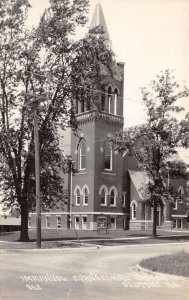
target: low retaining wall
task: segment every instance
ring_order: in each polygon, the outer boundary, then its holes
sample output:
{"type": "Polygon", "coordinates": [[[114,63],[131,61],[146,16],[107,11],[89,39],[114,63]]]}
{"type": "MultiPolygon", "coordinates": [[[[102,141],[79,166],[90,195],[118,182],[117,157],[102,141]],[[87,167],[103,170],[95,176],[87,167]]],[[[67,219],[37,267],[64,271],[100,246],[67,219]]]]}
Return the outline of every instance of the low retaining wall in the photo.
{"type": "Polygon", "coordinates": [[[132,230],[151,230],[153,226],[153,222],[152,221],[138,220],[131,220],[130,223],[129,229],[132,230]]]}

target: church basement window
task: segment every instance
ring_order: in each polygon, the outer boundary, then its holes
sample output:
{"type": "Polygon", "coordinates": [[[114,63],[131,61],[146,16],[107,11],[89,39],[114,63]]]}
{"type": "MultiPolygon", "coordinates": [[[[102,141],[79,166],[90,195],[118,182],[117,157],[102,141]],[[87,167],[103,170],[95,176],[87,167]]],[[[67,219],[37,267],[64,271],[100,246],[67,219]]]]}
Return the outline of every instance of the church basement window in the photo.
{"type": "Polygon", "coordinates": [[[79,216],[75,216],[74,220],[75,218],[74,223],[76,231],[78,228],[79,230],[79,216]]]}
{"type": "Polygon", "coordinates": [[[57,228],[60,228],[61,226],[61,216],[57,216],[57,228]]]}

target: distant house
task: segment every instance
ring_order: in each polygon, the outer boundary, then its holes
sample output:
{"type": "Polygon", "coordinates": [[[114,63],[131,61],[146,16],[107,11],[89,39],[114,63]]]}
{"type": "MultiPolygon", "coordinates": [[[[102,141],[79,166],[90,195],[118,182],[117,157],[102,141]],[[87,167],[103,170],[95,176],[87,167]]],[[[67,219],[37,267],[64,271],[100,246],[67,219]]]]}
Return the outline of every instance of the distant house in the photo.
{"type": "Polygon", "coordinates": [[[3,214],[5,215],[0,215],[0,233],[4,232],[8,232],[13,231],[20,230],[21,220],[18,216],[18,218],[14,217],[13,217],[9,215],[3,214]]]}

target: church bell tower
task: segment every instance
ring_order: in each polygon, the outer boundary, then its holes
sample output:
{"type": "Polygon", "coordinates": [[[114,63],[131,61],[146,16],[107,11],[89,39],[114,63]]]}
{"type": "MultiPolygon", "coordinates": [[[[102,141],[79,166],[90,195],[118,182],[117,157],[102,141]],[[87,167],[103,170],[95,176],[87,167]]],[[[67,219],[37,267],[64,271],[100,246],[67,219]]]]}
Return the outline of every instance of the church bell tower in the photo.
{"type": "MultiPolygon", "coordinates": [[[[124,74],[124,63],[116,63],[116,75],[113,77],[109,74],[104,75],[101,96],[101,110],[94,109],[88,110],[85,108],[78,110],[76,117],[79,129],[79,138],[72,134],[71,143],[71,154],[77,171],[72,180],[72,195],[71,199],[72,213],[72,224],[77,229],[97,229],[97,219],[101,214],[107,219],[108,227],[112,229],[123,228],[126,216],[123,211],[122,174],[122,157],[118,152],[113,149],[111,144],[106,140],[109,136],[114,134],[123,128],[123,96],[124,74]]],[[[108,47],[112,47],[112,45],[105,20],[101,5],[97,4],[92,20],[90,28],[99,26],[103,29],[106,42],[108,47]]]]}

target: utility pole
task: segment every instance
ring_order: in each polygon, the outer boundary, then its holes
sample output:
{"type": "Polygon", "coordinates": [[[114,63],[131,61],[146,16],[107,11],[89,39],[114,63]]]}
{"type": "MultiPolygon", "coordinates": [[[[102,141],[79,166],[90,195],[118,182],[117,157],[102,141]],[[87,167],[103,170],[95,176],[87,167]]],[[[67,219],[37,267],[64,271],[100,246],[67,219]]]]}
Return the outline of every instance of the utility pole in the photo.
{"type": "Polygon", "coordinates": [[[34,132],[35,150],[35,174],[36,192],[36,248],[41,248],[41,206],[40,187],[40,167],[39,148],[39,138],[38,127],[37,108],[35,104],[33,109],[34,119],[34,132]]]}
{"type": "Polygon", "coordinates": [[[71,231],[72,227],[72,185],[73,169],[73,162],[70,156],[68,156],[68,189],[69,205],[69,228],[71,231]]]}
{"type": "Polygon", "coordinates": [[[41,248],[41,206],[40,187],[40,165],[39,146],[39,140],[38,125],[38,121],[37,110],[39,103],[46,100],[46,96],[39,95],[26,93],[25,95],[31,98],[34,98],[34,100],[30,101],[30,103],[25,104],[25,107],[29,107],[33,109],[34,127],[34,132],[35,152],[35,173],[36,193],[36,248],[41,248]]]}

